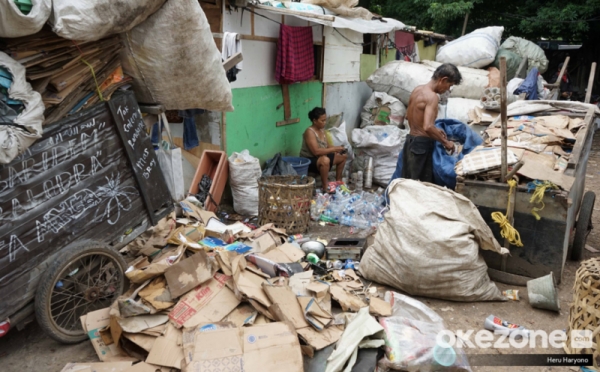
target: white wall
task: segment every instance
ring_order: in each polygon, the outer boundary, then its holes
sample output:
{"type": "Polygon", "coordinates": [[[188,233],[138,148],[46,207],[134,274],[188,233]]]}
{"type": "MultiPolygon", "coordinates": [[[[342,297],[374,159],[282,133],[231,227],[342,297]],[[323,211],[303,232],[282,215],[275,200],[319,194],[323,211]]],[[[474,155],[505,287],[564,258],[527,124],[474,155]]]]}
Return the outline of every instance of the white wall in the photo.
{"type": "MultiPolygon", "coordinates": [[[[275,41],[259,41],[242,39],[243,69],[237,76],[237,80],[231,83],[231,88],[242,88],[273,85],[278,84],[275,78],[275,69],[277,46],[275,41]]],[[[319,25],[291,16],[285,16],[261,10],[255,12],[277,22],[271,21],[260,16],[254,14],[254,36],[259,36],[277,39],[279,35],[280,24],[285,18],[285,24],[293,26],[313,26],[313,40],[321,43],[323,35],[323,26],[319,25]]],[[[223,32],[234,32],[244,35],[252,35],[251,18],[251,13],[247,11],[242,12],[241,10],[228,12],[225,8],[223,20],[223,32]]]]}
{"type": "Polygon", "coordinates": [[[326,91],[325,106],[328,115],[335,115],[343,112],[343,118],[346,122],[348,138],[351,138],[352,129],[360,127],[360,113],[363,106],[372,93],[372,89],[364,82],[348,82],[344,83],[326,83],[326,91]]]}
{"type": "Polygon", "coordinates": [[[324,31],[325,35],[323,78],[323,82],[347,82],[360,81],[360,59],[363,49],[362,45],[356,45],[363,42],[363,34],[349,29],[335,29],[331,27],[325,27],[324,31]]]}

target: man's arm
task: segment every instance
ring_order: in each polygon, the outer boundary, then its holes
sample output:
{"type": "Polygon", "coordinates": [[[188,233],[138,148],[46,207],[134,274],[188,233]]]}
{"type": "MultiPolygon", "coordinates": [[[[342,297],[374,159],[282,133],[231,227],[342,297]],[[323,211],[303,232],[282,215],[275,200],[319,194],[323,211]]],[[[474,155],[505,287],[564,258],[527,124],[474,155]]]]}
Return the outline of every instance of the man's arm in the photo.
{"type": "Polygon", "coordinates": [[[438,110],[438,102],[437,97],[434,96],[430,99],[428,99],[424,113],[424,129],[428,136],[440,142],[446,149],[450,149],[454,148],[454,143],[448,140],[445,132],[435,127],[435,119],[437,118],[438,110]]]}

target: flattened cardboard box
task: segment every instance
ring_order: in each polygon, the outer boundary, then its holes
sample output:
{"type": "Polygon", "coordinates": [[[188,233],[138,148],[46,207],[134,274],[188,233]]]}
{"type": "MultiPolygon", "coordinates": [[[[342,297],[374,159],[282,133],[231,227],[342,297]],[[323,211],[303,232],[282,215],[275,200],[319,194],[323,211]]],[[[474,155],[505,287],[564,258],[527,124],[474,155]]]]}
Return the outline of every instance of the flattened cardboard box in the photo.
{"type": "Polygon", "coordinates": [[[80,318],[83,329],[87,334],[100,360],[104,362],[113,361],[128,361],[135,360],[128,356],[114,343],[107,345],[102,338],[100,332],[105,329],[110,325],[110,321],[109,308],[106,308],[88,313],[80,318]]]}
{"type": "Polygon", "coordinates": [[[189,257],[166,269],[164,275],[166,279],[170,293],[173,298],[177,298],[193,289],[199,285],[211,279],[214,273],[213,267],[211,262],[207,255],[204,251],[200,251],[189,257]]]}
{"type": "Polygon", "coordinates": [[[184,295],[169,314],[169,318],[178,326],[182,326],[195,315],[214,298],[217,294],[226,284],[231,278],[230,277],[216,272],[212,279],[201,285],[184,295]]]}

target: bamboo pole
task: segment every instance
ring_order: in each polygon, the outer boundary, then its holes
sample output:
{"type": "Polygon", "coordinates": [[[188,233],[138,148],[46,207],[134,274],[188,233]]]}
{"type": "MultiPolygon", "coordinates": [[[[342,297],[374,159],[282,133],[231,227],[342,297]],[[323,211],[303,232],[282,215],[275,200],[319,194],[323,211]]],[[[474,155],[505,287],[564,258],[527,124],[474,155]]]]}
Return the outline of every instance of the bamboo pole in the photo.
{"type": "Polygon", "coordinates": [[[501,97],[501,165],[501,182],[506,183],[507,169],[507,109],[507,93],[506,89],[507,84],[506,71],[506,58],[501,56],[500,63],[500,75],[501,83],[500,81],[501,97]]]}

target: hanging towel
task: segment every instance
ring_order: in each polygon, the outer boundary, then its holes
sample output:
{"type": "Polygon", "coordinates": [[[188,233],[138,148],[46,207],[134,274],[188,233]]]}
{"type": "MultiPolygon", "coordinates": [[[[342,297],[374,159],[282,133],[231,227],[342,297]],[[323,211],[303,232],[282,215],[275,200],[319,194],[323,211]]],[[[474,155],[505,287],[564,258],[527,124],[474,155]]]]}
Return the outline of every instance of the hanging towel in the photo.
{"type": "Polygon", "coordinates": [[[281,25],[277,51],[276,70],[276,74],[275,79],[281,84],[289,84],[309,80],[314,76],[314,56],[312,27],[294,27],[285,25],[281,25]]]}
{"type": "MultiPolygon", "coordinates": [[[[241,40],[238,39],[238,33],[224,32],[222,42],[222,57],[223,61],[238,53],[242,52],[241,40]]],[[[237,80],[237,75],[242,69],[242,61],[230,69],[227,73],[227,77],[230,83],[237,80]]]]}

